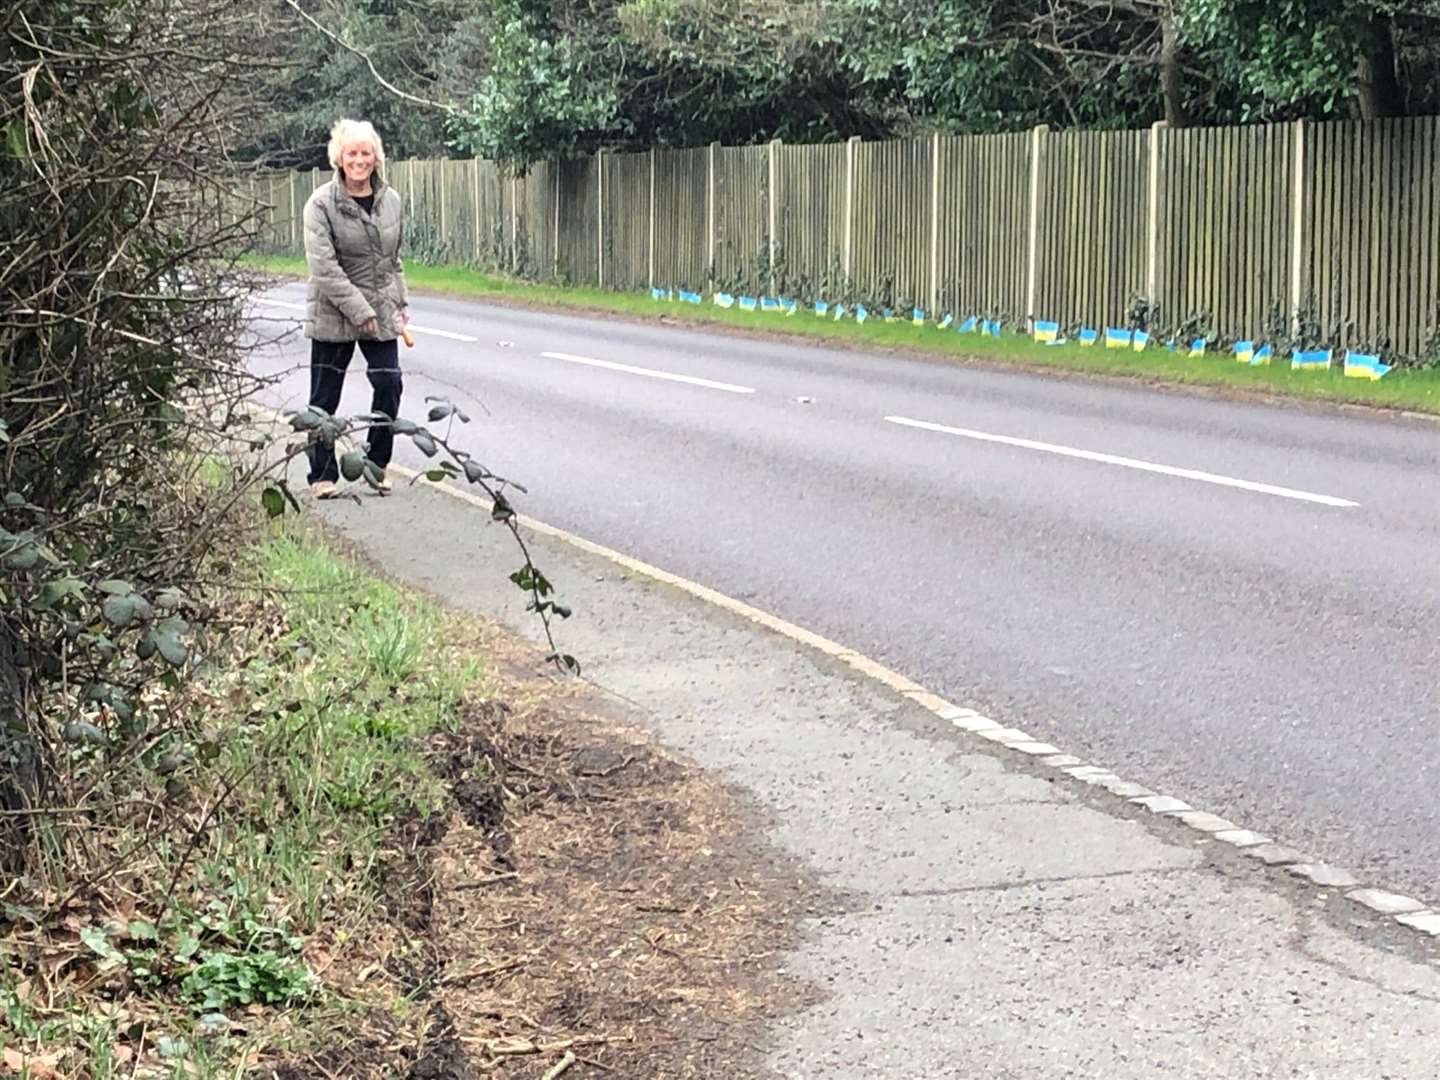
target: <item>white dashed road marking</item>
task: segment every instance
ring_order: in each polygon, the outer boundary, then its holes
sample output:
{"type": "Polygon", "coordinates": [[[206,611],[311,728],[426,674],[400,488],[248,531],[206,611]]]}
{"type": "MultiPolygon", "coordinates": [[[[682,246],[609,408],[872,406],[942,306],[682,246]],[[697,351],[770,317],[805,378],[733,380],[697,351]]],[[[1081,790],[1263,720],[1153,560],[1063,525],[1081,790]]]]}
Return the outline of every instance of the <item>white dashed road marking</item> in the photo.
{"type": "Polygon", "coordinates": [[[1230,477],[1202,471],[1165,465],[1101,452],[1085,450],[1021,438],[989,433],[896,416],[886,416],[886,421],[899,425],[987,442],[995,443],[1154,473],[1339,508],[1354,508],[1360,504],[1343,498],[1230,477]]]}
{"type": "Polygon", "coordinates": [[[683,383],[739,394],[752,394],[756,392],[753,388],[696,377],[661,371],[625,364],[557,352],[542,352],[542,357],[630,374],[683,383]]]}

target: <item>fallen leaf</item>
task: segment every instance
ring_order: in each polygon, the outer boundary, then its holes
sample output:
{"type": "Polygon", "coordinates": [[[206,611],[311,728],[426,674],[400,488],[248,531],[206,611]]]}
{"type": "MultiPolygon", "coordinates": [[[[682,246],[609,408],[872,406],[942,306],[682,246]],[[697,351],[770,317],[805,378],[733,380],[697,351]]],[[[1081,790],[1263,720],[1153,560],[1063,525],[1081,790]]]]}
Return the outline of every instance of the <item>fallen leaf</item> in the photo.
{"type": "Polygon", "coordinates": [[[0,1054],[0,1064],[7,1075],[24,1076],[32,1080],[64,1080],[63,1076],[54,1067],[59,1058],[58,1054],[36,1055],[25,1055],[11,1048],[5,1048],[0,1054]]]}

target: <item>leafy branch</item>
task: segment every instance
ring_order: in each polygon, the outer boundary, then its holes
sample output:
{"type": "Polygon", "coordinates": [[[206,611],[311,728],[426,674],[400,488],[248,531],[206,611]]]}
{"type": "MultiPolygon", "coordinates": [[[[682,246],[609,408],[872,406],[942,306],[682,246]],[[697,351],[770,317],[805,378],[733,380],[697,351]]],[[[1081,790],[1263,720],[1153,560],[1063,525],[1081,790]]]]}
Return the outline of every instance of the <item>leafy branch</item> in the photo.
{"type": "MultiPolygon", "coordinates": [[[[435,484],[459,479],[480,489],[491,503],[490,518],[508,530],[523,559],[522,564],[508,579],[530,597],[526,609],[539,617],[549,649],[546,660],[565,673],[580,674],[580,662],[572,655],[560,651],[555,639],[553,620],[570,618],[572,610],[555,599],[553,584],[536,565],[520,529],[520,519],[506,492],[512,490],[527,493],[523,485],[496,474],[451,440],[455,423],[469,424],[471,418],[447,398],[428,395],[428,424],[446,423],[443,434],[405,418],[391,418],[382,413],[365,413],[346,418],[334,416],[312,406],[286,413],[292,430],[306,434],[305,444],[292,447],[286,457],[287,461],[318,441],[333,448],[355,443],[355,436],[372,428],[387,427],[396,435],[406,437],[427,458],[437,462],[420,476],[435,484]]],[[[363,482],[377,491],[384,472],[353,445],[337,455],[340,475],[349,482],[363,482]]],[[[283,516],[287,506],[298,511],[299,507],[288,487],[276,482],[261,492],[263,506],[271,517],[283,516]]]]}

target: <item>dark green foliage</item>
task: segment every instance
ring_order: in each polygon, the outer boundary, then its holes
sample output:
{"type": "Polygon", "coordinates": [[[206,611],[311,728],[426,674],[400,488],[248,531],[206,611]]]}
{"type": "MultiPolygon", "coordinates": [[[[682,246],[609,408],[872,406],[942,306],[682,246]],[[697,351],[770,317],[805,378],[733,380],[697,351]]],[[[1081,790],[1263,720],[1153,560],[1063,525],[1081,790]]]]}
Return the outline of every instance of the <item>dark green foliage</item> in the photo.
{"type": "MultiPolygon", "coordinates": [[[[902,137],[926,130],[966,133],[1021,130],[1042,122],[1055,127],[1112,128],[1145,126],[1156,120],[1196,124],[1432,112],[1440,107],[1440,6],[1437,0],[1127,0],[944,0],[907,8],[877,0],[798,0],[778,5],[746,0],[423,0],[377,6],[361,0],[307,1],[305,10],[372,60],[389,82],[445,107],[424,108],[384,90],[359,56],[290,16],[291,32],[270,35],[285,74],[266,84],[264,118],[254,145],[288,163],[322,165],[324,133],[339,113],[366,115],[381,127],[393,157],[465,154],[522,162],[614,149],[756,143],[778,137],[795,143],[902,137]]],[[[286,0],[274,0],[277,29],[286,25],[286,0]]]]}

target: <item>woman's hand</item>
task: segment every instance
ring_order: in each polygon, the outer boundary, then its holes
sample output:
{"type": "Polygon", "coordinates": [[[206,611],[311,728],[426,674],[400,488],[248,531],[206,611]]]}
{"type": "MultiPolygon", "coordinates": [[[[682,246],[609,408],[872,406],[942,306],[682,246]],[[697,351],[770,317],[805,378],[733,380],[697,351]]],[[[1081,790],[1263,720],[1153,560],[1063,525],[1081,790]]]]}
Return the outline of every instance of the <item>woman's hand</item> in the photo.
{"type": "Polygon", "coordinates": [[[377,319],[373,317],[359,324],[359,330],[363,333],[372,335],[378,333],[378,326],[377,319]]]}

